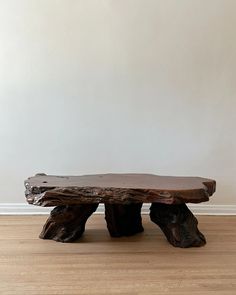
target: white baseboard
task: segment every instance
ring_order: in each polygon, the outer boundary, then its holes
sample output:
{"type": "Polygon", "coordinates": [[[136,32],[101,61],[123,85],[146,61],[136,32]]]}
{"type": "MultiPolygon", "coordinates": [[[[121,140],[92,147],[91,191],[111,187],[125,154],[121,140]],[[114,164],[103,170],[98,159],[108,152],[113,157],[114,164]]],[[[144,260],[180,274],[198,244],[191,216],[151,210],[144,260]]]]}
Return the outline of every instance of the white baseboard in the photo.
{"type": "MultiPolygon", "coordinates": [[[[0,215],[47,215],[52,209],[52,207],[48,207],[46,208],[35,206],[24,203],[0,203],[0,215]]],[[[193,213],[197,215],[236,215],[236,205],[221,205],[199,204],[188,204],[188,206],[193,213]]],[[[143,204],[142,211],[143,214],[148,214],[149,210],[150,204],[143,204]]],[[[98,210],[97,208],[96,214],[103,214],[104,212],[104,205],[100,204],[98,210]]]]}
{"type": "Polygon", "coordinates": [[[52,208],[47,207],[47,208],[30,205],[26,203],[0,203],[0,215],[42,215],[49,214],[52,209],[52,208]]]}
{"type": "Polygon", "coordinates": [[[189,209],[195,214],[198,215],[236,215],[236,205],[212,205],[196,204],[188,204],[189,209]]]}

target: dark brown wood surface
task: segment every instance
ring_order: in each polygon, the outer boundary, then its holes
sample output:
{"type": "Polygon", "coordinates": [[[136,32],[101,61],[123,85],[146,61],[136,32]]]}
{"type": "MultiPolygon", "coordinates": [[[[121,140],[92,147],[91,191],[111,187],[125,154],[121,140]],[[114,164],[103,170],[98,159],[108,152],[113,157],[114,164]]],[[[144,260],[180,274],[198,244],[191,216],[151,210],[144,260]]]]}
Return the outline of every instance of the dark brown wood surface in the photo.
{"type": "Polygon", "coordinates": [[[56,207],[51,211],[50,215],[45,224],[41,232],[39,237],[43,239],[49,239],[54,240],[58,242],[72,242],[80,238],[85,230],[85,225],[87,220],[92,214],[92,213],[96,211],[98,204],[81,204],[83,205],[65,206],[66,205],[56,207]]]}
{"type": "Polygon", "coordinates": [[[26,191],[25,193],[28,203],[41,206],[49,206],[70,205],[96,203],[124,204],[139,203],[150,203],[157,202],[167,204],[198,203],[208,201],[210,196],[215,192],[216,184],[215,180],[197,177],[182,177],[160,176],[149,174],[105,174],[95,175],[73,176],[53,176],[42,174],[37,174],[36,176],[28,178],[25,182],[26,191]]]}
{"type": "Polygon", "coordinates": [[[176,247],[186,248],[191,247],[200,247],[206,244],[206,240],[203,234],[199,231],[198,226],[198,222],[196,218],[188,208],[186,204],[174,205],[169,205],[157,203],[152,203],[150,210],[150,216],[151,220],[159,226],[165,235],[170,244],[176,247]]]}

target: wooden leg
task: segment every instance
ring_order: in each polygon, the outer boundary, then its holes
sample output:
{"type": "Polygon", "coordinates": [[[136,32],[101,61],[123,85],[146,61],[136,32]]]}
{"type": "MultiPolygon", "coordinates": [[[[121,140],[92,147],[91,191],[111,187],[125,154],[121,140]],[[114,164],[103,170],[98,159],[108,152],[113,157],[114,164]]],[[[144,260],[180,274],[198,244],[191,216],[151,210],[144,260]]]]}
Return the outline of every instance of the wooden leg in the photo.
{"type": "Polygon", "coordinates": [[[60,242],[72,242],[76,240],[81,237],[85,229],[85,224],[87,220],[91,215],[97,208],[99,204],[87,204],[83,205],[59,206],[54,208],[51,212],[50,216],[46,222],[41,233],[39,237],[43,239],[51,239],[60,242]]]}
{"type": "Polygon", "coordinates": [[[107,227],[111,236],[113,237],[130,236],[143,231],[142,221],[141,214],[142,203],[136,203],[138,204],[133,203],[135,204],[124,205],[116,204],[105,204],[105,218],[107,223],[107,227]]]}
{"type": "Polygon", "coordinates": [[[151,220],[159,226],[165,235],[167,239],[173,246],[178,247],[184,248],[191,247],[198,247],[202,246],[206,244],[206,240],[203,234],[199,231],[197,226],[198,222],[196,218],[188,208],[186,204],[174,205],[169,205],[157,203],[152,203],[150,210],[150,216],[151,220]]]}

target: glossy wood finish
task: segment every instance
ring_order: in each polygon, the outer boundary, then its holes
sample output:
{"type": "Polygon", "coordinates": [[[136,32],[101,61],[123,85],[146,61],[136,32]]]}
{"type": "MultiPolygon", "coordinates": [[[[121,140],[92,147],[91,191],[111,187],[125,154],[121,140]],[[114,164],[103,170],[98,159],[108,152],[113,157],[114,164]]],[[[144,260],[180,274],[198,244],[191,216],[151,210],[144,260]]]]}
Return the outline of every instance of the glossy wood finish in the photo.
{"type": "Polygon", "coordinates": [[[216,184],[214,180],[196,177],[180,177],[160,176],[148,174],[107,174],[76,176],[52,176],[44,174],[37,174],[36,176],[28,178],[25,182],[27,201],[31,204],[43,206],[57,206],[51,213],[40,235],[41,239],[50,239],[61,242],[72,242],[81,237],[85,229],[85,224],[87,220],[96,209],[99,203],[105,203],[105,217],[110,235],[113,237],[130,236],[139,233],[143,231],[141,212],[142,202],[152,202],[150,217],[152,221],[159,225],[170,243],[174,246],[183,248],[201,246],[206,243],[205,237],[199,231],[197,227],[197,220],[184,203],[187,202],[197,203],[207,201],[211,195],[215,192],[216,184]]]}
{"type": "Polygon", "coordinates": [[[56,295],[60,294],[71,295],[115,295],[119,294],[126,295],[190,295],[235,295],[236,285],[236,216],[197,216],[201,230],[208,236],[208,242],[207,247],[182,249],[172,247],[155,224],[149,221],[149,215],[142,215],[144,232],[131,237],[111,238],[106,229],[104,215],[93,215],[88,221],[86,225],[87,230],[78,242],[65,244],[57,243],[50,240],[39,240],[37,234],[46,220],[47,216],[0,216],[0,293],[4,295],[56,295]]]}
{"type": "Polygon", "coordinates": [[[149,203],[156,202],[168,204],[193,203],[198,203],[208,201],[210,196],[215,192],[216,183],[214,180],[197,177],[180,177],[160,176],[148,174],[106,174],[78,176],[50,176],[43,174],[40,174],[25,180],[26,194],[27,201],[31,204],[42,206],[53,206],[98,203],[128,204],[135,203],[149,203]]]}

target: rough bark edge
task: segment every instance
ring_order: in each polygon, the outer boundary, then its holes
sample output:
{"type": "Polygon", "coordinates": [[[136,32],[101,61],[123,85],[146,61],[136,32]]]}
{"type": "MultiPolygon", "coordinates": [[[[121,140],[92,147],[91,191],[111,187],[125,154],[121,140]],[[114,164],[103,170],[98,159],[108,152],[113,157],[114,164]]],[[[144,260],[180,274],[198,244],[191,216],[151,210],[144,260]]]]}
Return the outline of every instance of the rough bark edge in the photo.
{"type": "Polygon", "coordinates": [[[202,188],[193,190],[171,191],[140,189],[97,188],[99,187],[90,188],[92,187],[86,188],[71,187],[69,188],[53,188],[40,193],[33,193],[27,189],[25,193],[27,201],[30,204],[46,207],[49,206],[53,206],[77,204],[100,203],[120,204],[143,203],[153,203],[155,202],[167,204],[196,203],[204,202],[208,201],[210,195],[207,189],[202,188]]]}

